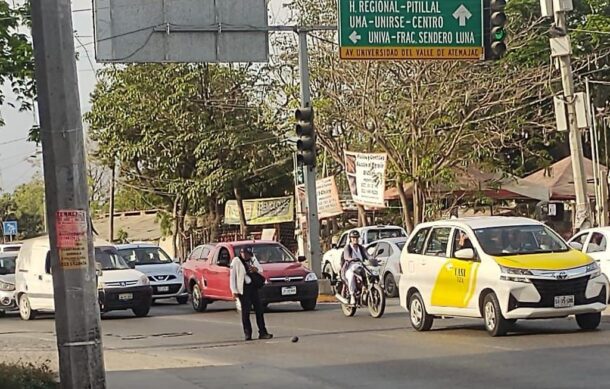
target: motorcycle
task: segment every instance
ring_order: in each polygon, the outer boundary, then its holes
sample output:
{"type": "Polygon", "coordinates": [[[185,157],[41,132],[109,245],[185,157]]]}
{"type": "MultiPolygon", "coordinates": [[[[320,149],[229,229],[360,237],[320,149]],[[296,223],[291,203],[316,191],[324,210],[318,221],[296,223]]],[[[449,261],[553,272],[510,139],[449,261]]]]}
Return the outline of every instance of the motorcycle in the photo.
{"type": "Polygon", "coordinates": [[[354,316],[358,307],[367,306],[370,314],[373,318],[380,318],[383,314],[385,310],[386,301],[385,293],[380,283],[379,267],[375,262],[366,261],[356,270],[355,275],[356,282],[355,305],[350,305],[350,293],[347,285],[342,277],[337,278],[337,276],[331,279],[331,284],[335,289],[335,297],[341,304],[342,310],[345,316],[350,317],[354,316]]]}

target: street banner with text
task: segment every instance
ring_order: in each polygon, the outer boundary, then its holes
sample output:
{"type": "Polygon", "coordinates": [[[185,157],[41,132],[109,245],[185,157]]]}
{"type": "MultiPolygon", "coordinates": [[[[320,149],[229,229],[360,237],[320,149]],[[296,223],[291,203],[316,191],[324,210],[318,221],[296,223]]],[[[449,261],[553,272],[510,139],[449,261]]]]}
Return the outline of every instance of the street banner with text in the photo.
{"type": "MultiPolygon", "coordinates": [[[[329,177],[323,178],[316,181],[318,213],[318,218],[323,219],[335,216],[341,215],[343,211],[340,201],[334,175],[329,177]]],[[[299,209],[301,209],[305,203],[305,192],[304,185],[299,185],[297,188],[298,193],[299,209]]],[[[305,216],[304,212],[301,216],[305,216]]]]}
{"type": "Polygon", "coordinates": [[[372,154],[366,153],[358,153],[345,151],[344,155],[345,159],[345,168],[349,187],[354,202],[361,205],[365,205],[370,207],[381,208],[385,207],[384,195],[385,189],[385,172],[387,161],[387,154],[383,153],[376,153],[372,154]]]}
{"type": "MultiPolygon", "coordinates": [[[[294,200],[292,196],[260,199],[243,200],[244,211],[246,218],[247,225],[259,225],[274,224],[294,221],[294,200]]],[[[240,221],[238,204],[236,200],[228,200],[225,205],[225,213],[224,220],[225,224],[239,225],[240,221]]]]}

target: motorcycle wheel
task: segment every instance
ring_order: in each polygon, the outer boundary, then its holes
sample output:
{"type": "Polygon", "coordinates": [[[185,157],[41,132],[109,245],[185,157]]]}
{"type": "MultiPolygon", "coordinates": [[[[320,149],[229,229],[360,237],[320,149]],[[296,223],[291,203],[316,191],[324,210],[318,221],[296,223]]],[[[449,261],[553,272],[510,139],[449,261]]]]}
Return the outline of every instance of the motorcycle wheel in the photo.
{"type": "Polygon", "coordinates": [[[355,306],[351,306],[346,304],[341,304],[341,308],[343,313],[346,317],[352,317],[355,315],[356,311],[357,308],[355,306]]]}
{"type": "Polygon", "coordinates": [[[374,318],[380,318],[384,314],[386,302],[385,298],[385,294],[383,290],[379,284],[374,284],[371,288],[368,294],[368,299],[367,304],[370,315],[374,318]]]}

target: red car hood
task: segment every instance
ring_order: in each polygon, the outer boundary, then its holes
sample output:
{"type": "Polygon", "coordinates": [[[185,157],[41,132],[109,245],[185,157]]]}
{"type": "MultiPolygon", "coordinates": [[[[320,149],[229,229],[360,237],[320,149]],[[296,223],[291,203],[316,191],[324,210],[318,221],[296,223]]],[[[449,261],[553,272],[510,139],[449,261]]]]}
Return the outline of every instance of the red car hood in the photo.
{"type": "Polygon", "coordinates": [[[266,278],[274,277],[291,276],[301,276],[305,277],[310,271],[304,267],[301,263],[297,262],[285,262],[283,263],[269,263],[261,264],[264,274],[266,278]]]}

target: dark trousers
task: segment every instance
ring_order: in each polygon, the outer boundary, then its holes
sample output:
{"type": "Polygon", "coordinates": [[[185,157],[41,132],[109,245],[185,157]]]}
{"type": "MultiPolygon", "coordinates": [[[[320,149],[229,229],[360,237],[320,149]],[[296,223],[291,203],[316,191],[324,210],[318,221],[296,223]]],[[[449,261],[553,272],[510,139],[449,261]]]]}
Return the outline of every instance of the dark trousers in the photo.
{"type": "Polygon", "coordinates": [[[257,324],[259,332],[259,335],[267,334],[264,318],[264,309],[259,296],[258,289],[246,283],[243,290],[245,292],[239,297],[241,305],[242,323],[245,335],[248,337],[252,336],[252,327],[250,317],[251,307],[253,306],[255,311],[257,324]]]}

